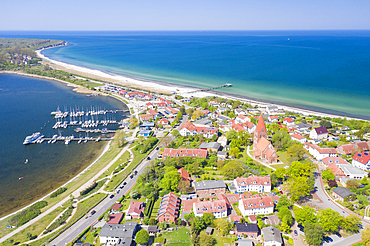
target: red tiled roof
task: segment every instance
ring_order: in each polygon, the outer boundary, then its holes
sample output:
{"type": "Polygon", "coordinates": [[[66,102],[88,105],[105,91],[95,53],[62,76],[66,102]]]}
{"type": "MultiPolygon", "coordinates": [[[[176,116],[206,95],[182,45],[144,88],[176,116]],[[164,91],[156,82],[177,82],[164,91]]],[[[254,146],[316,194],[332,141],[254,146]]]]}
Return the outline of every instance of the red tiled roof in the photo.
{"type": "Polygon", "coordinates": [[[269,142],[266,138],[262,137],[261,138],[258,142],[256,148],[262,152],[269,146],[270,142],[270,140],[269,142]]]}
{"type": "Polygon", "coordinates": [[[164,153],[163,151],[163,156],[166,157],[201,157],[206,158],[208,154],[208,151],[203,149],[179,149],[165,148],[164,153]]]}
{"type": "Polygon", "coordinates": [[[144,202],[134,201],[130,201],[129,209],[128,210],[127,214],[130,215],[131,213],[135,213],[140,215],[144,210],[145,209],[144,204],[144,202]]]}
{"type": "Polygon", "coordinates": [[[213,200],[208,201],[204,200],[205,201],[202,201],[194,203],[196,211],[196,213],[212,213],[221,212],[227,210],[227,206],[225,200],[213,200]]]}
{"type": "Polygon", "coordinates": [[[291,137],[294,138],[298,139],[299,140],[306,138],[305,137],[301,135],[297,134],[292,134],[291,137]]]}
{"type": "Polygon", "coordinates": [[[244,131],[244,127],[239,124],[234,124],[231,126],[232,128],[233,129],[236,131],[244,131]]]}
{"type": "Polygon", "coordinates": [[[180,174],[183,181],[190,181],[190,177],[188,171],[184,169],[181,168],[177,170],[180,174]]]}
{"type": "Polygon", "coordinates": [[[198,133],[203,133],[214,134],[218,132],[218,128],[212,127],[199,127],[195,126],[192,122],[189,121],[185,123],[180,127],[180,130],[184,129],[184,128],[192,132],[194,131],[198,133]]]}
{"type": "Polygon", "coordinates": [[[110,221],[109,219],[108,224],[119,224],[122,219],[123,215],[123,213],[119,213],[115,214],[111,214],[110,217],[110,221]]]}
{"type": "Polygon", "coordinates": [[[176,114],[179,113],[179,110],[169,107],[166,107],[165,110],[166,110],[172,114],[176,114]]]}
{"type": "Polygon", "coordinates": [[[348,162],[342,158],[340,157],[326,157],[322,159],[322,162],[327,166],[328,166],[333,163],[336,164],[348,164],[348,162]]]}
{"type": "Polygon", "coordinates": [[[259,197],[255,198],[251,198],[243,199],[242,202],[243,206],[245,210],[258,208],[262,208],[273,207],[274,205],[273,201],[271,197],[259,197]]]}
{"type": "Polygon", "coordinates": [[[187,212],[191,213],[193,206],[194,203],[199,201],[198,198],[193,198],[195,199],[183,200],[182,203],[182,208],[183,212],[187,212]]]}
{"type": "Polygon", "coordinates": [[[158,113],[156,110],[150,109],[147,111],[147,114],[152,115],[157,115],[158,113]]]}
{"type": "Polygon", "coordinates": [[[157,217],[158,217],[167,212],[171,214],[175,217],[177,217],[179,213],[180,203],[180,198],[172,192],[171,192],[166,195],[163,198],[160,204],[157,217]]]}
{"type": "Polygon", "coordinates": [[[113,210],[117,210],[116,211],[122,207],[122,205],[118,203],[117,203],[113,205],[111,209],[113,210]]]}
{"type": "Polygon", "coordinates": [[[363,164],[367,164],[370,160],[370,154],[366,152],[361,152],[363,153],[357,153],[351,158],[363,164]]]}
{"type": "Polygon", "coordinates": [[[285,122],[289,123],[294,122],[294,119],[290,118],[286,118],[282,121],[285,122]]]}
{"type": "Polygon", "coordinates": [[[271,185],[271,178],[267,176],[256,176],[252,175],[246,178],[244,177],[239,177],[235,179],[236,182],[238,186],[255,185],[271,185]]]}

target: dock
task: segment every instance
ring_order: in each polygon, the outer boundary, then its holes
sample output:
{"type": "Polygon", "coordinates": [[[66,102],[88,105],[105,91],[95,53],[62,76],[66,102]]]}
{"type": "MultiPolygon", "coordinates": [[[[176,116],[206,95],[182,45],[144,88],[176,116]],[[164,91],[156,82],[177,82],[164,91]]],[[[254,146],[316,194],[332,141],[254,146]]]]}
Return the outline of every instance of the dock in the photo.
{"type": "Polygon", "coordinates": [[[76,132],[80,132],[95,133],[103,133],[101,134],[110,133],[114,133],[118,130],[114,130],[100,129],[87,129],[79,128],[75,128],[74,131],[76,132]]]}
{"type": "Polygon", "coordinates": [[[96,142],[103,141],[110,141],[114,139],[112,136],[112,138],[108,138],[96,137],[97,138],[91,137],[74,137],[73,135],[71,136],[56,136],[58,137],[53,136],[52,138],[41,137],[34,141],[29,143],[30,144],[38,144],[46,142],[47,143],[52,144],[57,142],[58,141],[63,141],[66,143],[64,144],[68,144],[72,141],[76,141],[79,143],[86,143],[90,141],[96,142]]]}
{"type": "Polygon", "coordinates": [[[195,90],[195,91],[188,92],[189,94],[199,92],[204,92],[213,90],[226,87],[232,87],[232,84],[228,83],[227,83],[223,85],[222,85],[209,88],[195,90]]]}

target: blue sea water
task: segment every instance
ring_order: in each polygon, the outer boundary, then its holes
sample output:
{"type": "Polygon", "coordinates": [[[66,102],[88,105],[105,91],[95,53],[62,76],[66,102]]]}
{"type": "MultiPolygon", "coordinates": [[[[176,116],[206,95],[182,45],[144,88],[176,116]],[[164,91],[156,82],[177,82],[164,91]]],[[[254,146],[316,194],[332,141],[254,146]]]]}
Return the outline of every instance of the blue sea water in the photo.
{"type": "MultiPolygon", "coordinates": [[[[74,177],[99,156],[106,142],[93,142],[77,144],[76,140],[67,145],[62,141],[49,145],[46,140],[41,144],[22,145],[25,137],[35,132],[39,132],[47,137],[51,137],[56,134],[66,136],[71,135],[85,137],[84,133],[75,133],[71,127],[59,130],[51,129],[56,120],[49,114],[59,106],[62,111],[77,108],[86,110],[92,107],[104,109],[128,109],[123,103],[111,97],[88,97],[84,94],[74,92],[71,88],[60,82],[23,76],[6,74],[0,74],[0,164],[0,217],[16,210],[42,197],[74,177]],[[27,158],[29,163],[24,163],[27,158]],[[19,180],[20,176],[24,179],[19,180]]],[[[121,113],[105,115],[106,118],[120,120],[126,116],[121,113]]],[[[89,137],[97,135],[89,133],[89,137]]],[[[63,120],[70,121],[68,117],[63,120]]]]}
{"type": "Polygon", "coordinates": [[[219,32],[0,32],[0,37],[20,37],[62,39],[69,42],[69,46],[45,50],[44,54],[52,59],[105,71],[178,84],[205,88],[226,83],[232,83],[234,87],[218,90],[221,92],[234,94],[249,98],[257,99],[325,112],[370,119],[370,111],[368,107],[370,100],[369,94],[370,74],[370,31],[243,31],[235,32],[221,31],[219,32]]]}

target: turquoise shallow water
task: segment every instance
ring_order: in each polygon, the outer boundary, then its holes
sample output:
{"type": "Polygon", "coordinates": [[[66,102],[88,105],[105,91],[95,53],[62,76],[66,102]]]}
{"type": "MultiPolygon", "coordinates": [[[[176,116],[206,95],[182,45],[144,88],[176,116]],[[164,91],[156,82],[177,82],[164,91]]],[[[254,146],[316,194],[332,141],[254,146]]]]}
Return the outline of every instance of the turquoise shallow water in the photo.
{"type": "Polygon", "coordinates": [[[228,32],[43,32],[39,33],[29,32],[0,32],[0,36],[62,39],[69,42],[70,46],[46,50],[42,53],[51,58],[73,64],[94,68],[114,73],[123,74],[189,86],[206,87],[232,82],[233,87],[219,90],[221,92],[230,93],[256,99],[271,101],[312,110],[370,119],[370,99],[369,94],[370,72],[370,31],[282,31],[228,32]]]}
{"type": "MultiPolygon", "coordinates": [[[[104,109],[127,109],[123,103],[110,97],[86,97],[86,95],[73,92],[71,88],[59,82],[22,76],[4,74],[0,74],[0,167],[0,217],[42,197],[75,176],[99,156],[106,142],[79,144],[73,142],[66,146],[61,140],[54,144],[49,144],[45,142],[41,144],[32,144],[26,146],[22,144],[26,136],[38,131],[47,137],[51,137],[55,134],[79,136],[79,133],[75,133],[72,128],[63,129],[59,131],[52,129],[55,121],[49,112],[55,111],[59,105],[61,110],[77,107],[82,108],[100,107],[104,109]],[[26,165],[25,159],[30,160],[26,165]],[[20,181],[19,177],[24,177],[20,181]]],[[[110,116],[118,121],[124,117],[122,113],[110,116]]],[[[88,136],[95,136],[94,133],[88,136]]]]}

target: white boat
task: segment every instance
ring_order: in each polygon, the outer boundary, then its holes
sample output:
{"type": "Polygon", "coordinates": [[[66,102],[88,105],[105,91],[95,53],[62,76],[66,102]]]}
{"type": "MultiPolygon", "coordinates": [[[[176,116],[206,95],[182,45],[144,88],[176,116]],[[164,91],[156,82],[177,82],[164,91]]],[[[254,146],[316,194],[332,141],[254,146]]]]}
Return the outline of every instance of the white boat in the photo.
{"type": "Polygon", "coordinates": [[[65,145],[68,145],[71,141],[72,140],[69,139],[65,140],[65,145]]]}
{"type": "Polygon", "coordinates": [[[78,142],[79,145],[82,141],[82,140],[81,138],[78,142]]]}
{"type": "Polygon", "coordinates": [[[32,143],[33,143],[39,139],[39,138],[43,137],[40,132],[35,132],[37,133],[33,133],[31,136],[27,136],[24,141],[23,144],[26,145],[32,143]]]}
{"type": "Polygon", "coordinates": [[[27,158],[25,161],[25,165],[26,164],[29,162],[27,158]]]}
{"type": "Polygon", "coordinates": [[[51,143],[53,144],[58,140],[55,139],[53,139],[51,143]]]}

